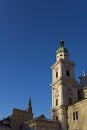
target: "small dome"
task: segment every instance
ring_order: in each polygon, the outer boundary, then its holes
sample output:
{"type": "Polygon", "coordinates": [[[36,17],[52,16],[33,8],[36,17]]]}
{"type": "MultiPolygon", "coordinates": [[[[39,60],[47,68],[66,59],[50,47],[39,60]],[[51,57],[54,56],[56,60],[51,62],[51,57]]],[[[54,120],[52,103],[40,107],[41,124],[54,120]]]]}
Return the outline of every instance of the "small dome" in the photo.
{"type": "Polygon", "coordinates": [[[64,41],[62,39],[60,42],[60,46],[56,52],[56,54],[57,54],[61,52],[65,52],[69,54],[68,49],[64,47],[64,41]]]}

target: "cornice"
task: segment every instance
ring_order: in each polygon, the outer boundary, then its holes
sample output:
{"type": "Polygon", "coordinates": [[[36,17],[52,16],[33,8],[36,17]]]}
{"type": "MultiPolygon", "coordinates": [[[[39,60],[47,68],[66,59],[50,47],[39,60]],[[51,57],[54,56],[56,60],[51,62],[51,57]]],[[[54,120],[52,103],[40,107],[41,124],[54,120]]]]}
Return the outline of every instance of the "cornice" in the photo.
{"type": "Polygon", "coordinates": [[[58,85],[65,85],[67,83],[72,83],[74,87],[75,85],[75,87],[78,86],[78,82],[74,79],[67,78],[61,77],[59,78],[55,81],[50,84],[50,86],[54,87],[54,85],[58,83],[58,85]]]}
{"type": "Polygon", "coordinates": [[[77,65],[72,61],[63,59],[60,59],[54,63],[52,67],[51,65],[51,69],[53,69],[57,64],[62,63],[66,63],[72,65],[73,66],[77,65]]]}
{"type": "Polygon", "coordinates": [[[51,112],[54,112],[60,109],[67,108],[69,106],[65,105],[60,105],[56,107],[51,109],[51,112]]]}

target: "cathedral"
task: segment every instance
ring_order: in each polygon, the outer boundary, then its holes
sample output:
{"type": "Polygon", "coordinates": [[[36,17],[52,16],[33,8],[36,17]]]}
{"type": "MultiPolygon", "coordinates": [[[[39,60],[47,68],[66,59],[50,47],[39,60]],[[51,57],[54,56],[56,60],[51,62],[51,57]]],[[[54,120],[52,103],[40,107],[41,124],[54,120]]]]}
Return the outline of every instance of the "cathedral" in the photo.
{"type": "Polygon", "coordinates": [[[51,113],[51,119],[46,118],[44,115],[40,115],[39,117],[33,118],[33,116],[31,98],[30,99],[27,107],[25,110],[21,110],[16,108],[14,108],[12,114],[6,118],[0,121],[0,130],[87,130],[87,117],[86,113],[87,107],[87,76],[85,70],[83,74],[83,75],[79,77],[80,81],[81,82],[76,81],[75,74],[75,64],[74,62],[70,60],[70,54],[67,48],[65,47],[63,39],[62,41],[61,39],[59,47],[56,52],[56,61],[51,68],[52,70],[52,81],[51,85],[52,95],[52,107],[50,111],[51,113]]]}

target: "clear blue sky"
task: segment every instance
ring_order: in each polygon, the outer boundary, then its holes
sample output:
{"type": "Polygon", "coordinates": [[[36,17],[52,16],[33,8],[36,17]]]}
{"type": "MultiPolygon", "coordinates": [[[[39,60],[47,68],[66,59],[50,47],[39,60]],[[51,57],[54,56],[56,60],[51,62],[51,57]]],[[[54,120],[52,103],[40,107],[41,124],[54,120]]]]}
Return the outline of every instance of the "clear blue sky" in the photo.
{"type": "Polygon", "coordinates": [[[0,0],[0,120],[3,116],[5,117],[11,114],[14,107],[21,109],[26,109],[29,97],[31,96],[34,116],[37,116],[44,113],[48,117],[50,117],[51,99],[51,90],[50,86],[51,82],[51,67],[55,62],[55,55],[56,51],[59,46],[60,39],[63,39],[65,42],[65,44],[69,51],[71,55],[71,59],[76,63],[76,78],[81,75],[83,70],[87,70],[87,0],[59,0],[0,0]]]}

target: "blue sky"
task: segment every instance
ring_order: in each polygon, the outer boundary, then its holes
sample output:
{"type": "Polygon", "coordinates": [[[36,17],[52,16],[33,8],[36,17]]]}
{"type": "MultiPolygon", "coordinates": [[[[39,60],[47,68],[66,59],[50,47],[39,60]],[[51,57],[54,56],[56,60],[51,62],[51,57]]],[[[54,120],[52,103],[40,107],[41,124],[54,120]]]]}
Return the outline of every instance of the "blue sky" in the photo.
{"type": "Polygon", "coordinates": [[[56,62],[55,57],[56,51],[59,46],[59,42],[62,38],[65,42],[65,45],[68,49],[70,53],[71,58],[76,64],[76,78],[81,75],[83,70],[87,70],[87,12],[87,0],[72,0],[74,1],[66,0],[9,0],[0,0],[0,91],[0,119],[7,116],[11,114],[13,108],[26,109],[28,102],[30,96],[31,96],[34,116],[37,116],[44,113],[48,117],[50,118],[51,100],[51,90],[50,86],[51,82],[51,66],[56,62]]]}

